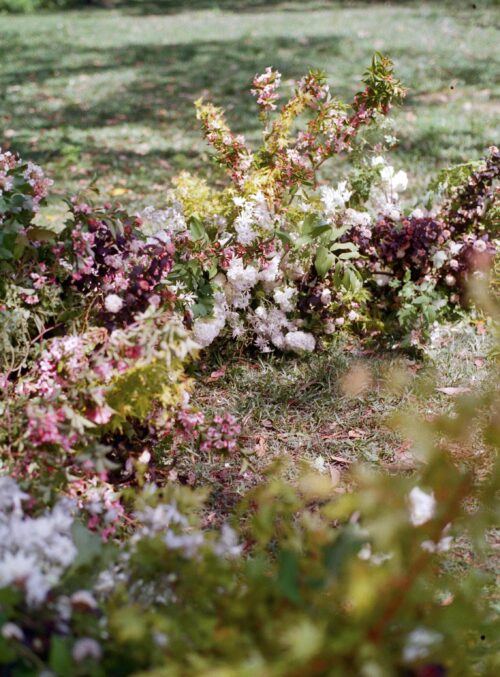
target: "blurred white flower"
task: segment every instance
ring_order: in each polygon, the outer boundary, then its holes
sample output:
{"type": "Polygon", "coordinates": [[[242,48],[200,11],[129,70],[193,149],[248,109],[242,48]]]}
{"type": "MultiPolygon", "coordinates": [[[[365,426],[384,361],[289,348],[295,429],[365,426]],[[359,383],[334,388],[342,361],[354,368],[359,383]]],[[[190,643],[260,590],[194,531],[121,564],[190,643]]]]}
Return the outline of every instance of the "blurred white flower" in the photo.
{"type": "Polygon", "coordinates": [[[76,641],[73,647],[72,653],[73,657],[76,662],[81,662],[87,659],[99,660],[102,654],[102,650],[99,643],[95,640],[91,638],[81,638],[76,641]]]}
{"type": "Polygon", "coordinates": [[[408,635],[403,651],[403,660],[407,662],[413,662],[427,657],[429,654],[432,647],[441,642],[442,638],[442,635],[436,632],[423,628],[417,628],[408,635]]]}
{"type": "Polygon", "coordinates": [[[104,303],[105,307],[108,312],[115,313],[119,312],[123,306],[123,301],[118,295],[114,294],[110,294],[105,297],[104,303]]]}
{"type": "Polygon", "coordinates": [[[24,638],[24,633],[22,629],[17,625],[11,622],[7,622],[2,626],[1,630],[1,634],[5,639],[10,640],[15,640],[21,642],[24,638]]]}
{"type": "Polygon", "coordinates": [[[312,352],[315,347],[315,340],[313,335],[309,333],[301,331],[293,331],[286,334],[285,339],[285,344],[288,349],[297,352],[312,352]]]}
{"type": "Polygon", "coordinates": [[[419,526],[427,522],[432,519],[435,513],[436,503],[433,493],[429,494],[425,492],[418,487],[414,487],[409,493],[410,511],[410,520],[414,526],[419,526]]]}

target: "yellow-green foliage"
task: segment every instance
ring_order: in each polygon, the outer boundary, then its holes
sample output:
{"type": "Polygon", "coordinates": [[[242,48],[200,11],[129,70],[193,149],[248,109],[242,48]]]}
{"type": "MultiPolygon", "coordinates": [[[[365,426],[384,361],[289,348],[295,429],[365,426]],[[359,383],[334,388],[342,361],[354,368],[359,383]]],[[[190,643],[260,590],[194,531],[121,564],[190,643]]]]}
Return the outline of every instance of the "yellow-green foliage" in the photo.
{"type": "Polygon", "coordinates": [[[171,408],[181,401],[186,384],[183,380],[183,370],[181,360],[174,360],[174,364],[169,368],[164,359],[155,359],[149,364],[130,369],[123,375],[115,379],[107,397],[108,404],[115,410],[116,414],[112,420],[112,428],[119,428],[125,419],[132,418],[143,419],[150,413],[155,402],[167,408],[171,408]]]}
{"type": "Polygon", "coordinates": [[[143,354],[132,367],[114,378],[106,394],[106,401],[115,412],[110,424],[113,429],[119,429],[127,419],[144,419],[153,412],[155,405],[160,405],[164,409],[171,409],[181,402],[184,393],[189,383],[184,376],[184,363],[189,356],[193,356],[196,351],[194,342],[188,337],[187,332],[178,321],[168,320],[162,325],[157,322],[157,318],[151,317],[138,327],[143,354]]]}
{"type": "Polygon", "coordinates": [[[203,219],[218,216],[226,216],[230,211],[233,206],[232,197],[235,193],[233,189],[229,188],[223,191],[217,191],[210,187],[205,179],[198,177],[187,172],[183,172],[172,180],[175,187],[173,195],[182,205],[184,214],[188,219],[192,217],[203,219]]]}

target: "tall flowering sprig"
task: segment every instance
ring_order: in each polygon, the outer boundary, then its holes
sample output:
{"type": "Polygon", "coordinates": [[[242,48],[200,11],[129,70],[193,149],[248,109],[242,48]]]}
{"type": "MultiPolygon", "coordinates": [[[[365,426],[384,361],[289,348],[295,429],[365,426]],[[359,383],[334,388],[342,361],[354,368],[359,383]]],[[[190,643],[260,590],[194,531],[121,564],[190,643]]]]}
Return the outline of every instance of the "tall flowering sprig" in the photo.
{"type": "Polygon", "coordinates": [[[392,61],[377,53],[364,77],[365,89],[357,94],[350,106],[332,96],[324,74],[320,71],[311,71],[297,83],[293,96],[285,103],[272,121],[267,118],[276,109],[277,91],[282,75],[270,67],[254,78],[252,92],[261,108],[262,118],[265,123],[264,143],[254,156],[245,144],[243,138],[232,134],[220,109],[210,104],[197,103],[198,117],[202,122],[207,140],[217,151],[219,161],[227,167],[238,191],[249,192],[262,189],[270,206],[281,212],[285,193],[302,185],[317,185],[316,172],[325,161],[334,155],[350,151],[356,136],[362,127],[374,123],[379,115],[386,115],[393,104],[401,101],[406,91],[393,74],[392,61]],[[295,133],[296,122],[306,112],[309,116],[306,127],[295,133]]]}
{"type": "Polygon", "coordinates": [[[243,135],[235,135],[228,126],[222,110],[210,103],[205,103],[200,98],[195,104],[197,112],[197,118],[201,121],[207,141],[216,149],[219,162],[227,168],[233,181],[239,189],[243,189],[253,162],[253,153],[247,146],[243,135]]]}

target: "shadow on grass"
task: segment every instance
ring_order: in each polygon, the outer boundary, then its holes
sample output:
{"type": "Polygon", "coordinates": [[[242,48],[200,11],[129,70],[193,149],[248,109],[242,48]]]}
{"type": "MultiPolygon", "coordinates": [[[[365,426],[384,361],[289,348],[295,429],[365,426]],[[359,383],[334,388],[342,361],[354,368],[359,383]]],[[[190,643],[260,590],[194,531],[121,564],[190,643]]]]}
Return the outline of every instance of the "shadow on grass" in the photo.
{"type": "MultiPolygon", "coordinates": [[[[179,14],[185,12],[201,11],[205,10],[235,12],[260,12],[277,10],[284,11],[297,11],[325,9],[341,6],[358,6],[379,4],[386,5],[392,4],[390,0],[241,0],[89,0],[85,1],[81,0],[77,4],[79,8],[92,9],[106,9],[115,8],[127,14],[140,15],[179,14]]],[[[400,0],[399,4],[411,4],[411,0],[400,0]]]]}
{"type": "MultiPolygon", "coordinates": [[[[192,101],[203,95],[226,108],[230,122],[236,131],[255,132],[260,128],[255,101],[249,92],[252,74],[261,71],[271,62],[291,78],[301,77],[311,65],[311,54],[316,62],[327,52],[329,58],[340,53],[340,38],[323,38],[310,38],[301,45],[284,38],[194,42],[187,44],[165,45],[140,44],[119,48],[83,50],[73,47],[72,52],[81,63],[76,66],[61,66],[57,52],[48,45],[31,47],[23,44],[23,61],[0,74],[0,87],[8,91],[13,87],[14,95],[20,81],[32,83],[34,90],[33,98],[23,98],[15,102],[15,123],[17,128],[45,132],[56,129],[63,135],[66,130],[80,130],[138,124],[152,127],[163,133],[188,132],[198,128],[192,101]],[[82,87],[90,87],[88,101],[72,102],[71,87],[78,87],[80,82],[82,87]],[[119,71],[129,69],[133,76],[121,82],[119,71]],[[66,83],[58,93],[53,80],[66,83]],[[59,105],[50,105],[54,98],[59,105]]],[[[0,107],[14,108],[7,100],[0,107]]]]}

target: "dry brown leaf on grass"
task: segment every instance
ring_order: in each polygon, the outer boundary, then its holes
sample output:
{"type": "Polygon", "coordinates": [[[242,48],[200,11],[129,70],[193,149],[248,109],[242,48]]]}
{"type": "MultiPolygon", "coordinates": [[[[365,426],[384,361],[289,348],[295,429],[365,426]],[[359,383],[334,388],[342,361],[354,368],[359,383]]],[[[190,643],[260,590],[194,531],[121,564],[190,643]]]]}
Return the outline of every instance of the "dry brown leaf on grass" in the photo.
{"type": "Polygon", "coordinates": [[[351,465],[353,462],[352,460],[342,457],[335,455],[333,455],[328,457],[331,459],[331,460],[341,464],[351,465]]]}
{"type": "Polygon", "coordinates": [[[453,396],[462,394],[470,392],[472,390],[468,387],[462,386],[458,386],[456,387],[446,387],[436,388],[437,391],[449,396],[453,396]]]}
{"type": "Polygon", "coordinates": [[[209,377],[208,381],[214,381],[218,380],[224,376],[226,371],[226,366],[224,366],[212,372],[211,373],[209,377]]]}
{"type": "Polygon", "coordinates": [[[265,454],[267,450],[267,445],[266,438],[263,436],[259,436],[256,443],[254,447],[254,452],[258,458],[260,458],[265,455],[265,454]]]}
{"type": "Polygon", "coordinates": [[[353,429],[348,431],[347,435],[349,439],[362,439],[366,437],[366,432],[360,429],[353,429]]]}

